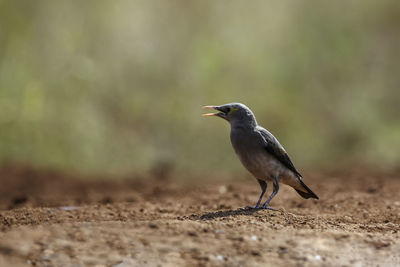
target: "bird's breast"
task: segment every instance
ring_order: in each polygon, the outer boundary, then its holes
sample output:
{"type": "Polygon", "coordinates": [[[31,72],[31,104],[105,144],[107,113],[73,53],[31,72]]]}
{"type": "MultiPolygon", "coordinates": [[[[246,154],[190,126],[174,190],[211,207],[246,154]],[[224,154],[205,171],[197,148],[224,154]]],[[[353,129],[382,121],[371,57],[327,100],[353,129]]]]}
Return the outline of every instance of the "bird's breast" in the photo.
{"type": "Polygon", "coordinates": [[[231,142],[236,154],[245,168],[251,173],[258,179],[265,180],[270,180],[272,176],[279,179],[281,175],[285,175],[285,168],[280,161],[275,158],[274,156],[267,152],[265,147],[260,141],[259,136],[252,133],[253,132],[234,131],[231,130],[231,142]]]}
{"type": "Polygon", "coordinates": [[[250,133],[246,134],[238,132],[240,133],[231,133],[231,139],[232,145],[237,155],[244,167],[258,179],[266,180],[270,177],[274,175],[278,175],[281,165],[277,160],[266,151],[264,146],[259,142],[257,138],[250,133]]]}

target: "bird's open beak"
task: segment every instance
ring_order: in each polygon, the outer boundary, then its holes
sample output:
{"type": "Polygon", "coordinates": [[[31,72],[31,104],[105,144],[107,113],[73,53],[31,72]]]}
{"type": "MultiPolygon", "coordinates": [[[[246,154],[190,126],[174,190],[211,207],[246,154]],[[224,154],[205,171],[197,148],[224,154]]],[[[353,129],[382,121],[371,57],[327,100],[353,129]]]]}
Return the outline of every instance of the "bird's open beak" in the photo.
{"type": "MultiPolygon", "coordinates": [[[[217,106],[203,106],[202,108],[208,109],[212,109],[217,110],[216,107],[217,106]]],[[[205,113],[207,114],[203,114],[202,116],[216,116],[217,113],[205,113]]]]}
{"type": "Polygon", "coordinates": [[[219,106],[204,106],[201,108],[212,109],[213,109],[221,112],[213,113],[208,113],[201,115],[204,116],[215,116],[220,117],[224,119],[226,119],[226,114],[219,109],[219,106]]]}

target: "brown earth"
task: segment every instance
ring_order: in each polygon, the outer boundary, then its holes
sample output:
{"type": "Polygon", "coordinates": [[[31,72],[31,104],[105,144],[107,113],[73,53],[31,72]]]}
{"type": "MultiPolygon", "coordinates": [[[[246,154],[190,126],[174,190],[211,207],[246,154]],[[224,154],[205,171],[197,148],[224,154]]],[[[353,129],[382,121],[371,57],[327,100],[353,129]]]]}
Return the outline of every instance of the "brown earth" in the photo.
{"type": "Polygon", "coordinates": [[[372,173],[364,168],[357,168],[347,171],[324,173],[306,173],[303,180],[320,196],[320,200],[303,200],[293,189],[283,186],[271,205],[278,210],[245,210],[239,208],[256,202],[259,192],[258,184],[253,180],[248,179],[207,182],[192,184],[148,177],[144,179],[121,179],[115,182],[95,178],[78,179],[52,171],[39,171],[31,168],[18,166],[6,166],[0,169],[0,266],[212,266],[400,266],[400,176],[397,171],[372,173]]]}

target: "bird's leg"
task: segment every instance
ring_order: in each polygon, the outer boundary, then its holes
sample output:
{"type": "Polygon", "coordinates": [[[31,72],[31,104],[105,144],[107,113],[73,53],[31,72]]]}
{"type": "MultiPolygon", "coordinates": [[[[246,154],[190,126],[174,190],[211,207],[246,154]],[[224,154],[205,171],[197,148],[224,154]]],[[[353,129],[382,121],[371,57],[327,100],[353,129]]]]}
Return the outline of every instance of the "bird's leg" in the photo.
{"type": "Polygon", "coordinates": [[[269,207],[269,203],[272,199],[278,192],[279,190],[279,184],[276,178],[274,178],[273,181],[273,191],[272,193],[265,202],[260,208],[274,210],[273,208],[269,207]]]}
{"type": "Polygon", "coordinates": [[[267,188],[267,183],[265,181],[258,179],[257,180],[259,183],[262,190],[262,191],[258,200],[255,207],[258,208],[260,203],[267,188]]]}
{"type": "Polygon", "coordinates": [[[248,208],[250,208],[255,209],[253,208],[257,208],[261,207],[259,206],[267,187],[267,183],[265,181],[258,179],[257,180],[260,186],[262,191],[258,200],[255,206],[254,207],[250,206],[245,207],[248,208]]]}

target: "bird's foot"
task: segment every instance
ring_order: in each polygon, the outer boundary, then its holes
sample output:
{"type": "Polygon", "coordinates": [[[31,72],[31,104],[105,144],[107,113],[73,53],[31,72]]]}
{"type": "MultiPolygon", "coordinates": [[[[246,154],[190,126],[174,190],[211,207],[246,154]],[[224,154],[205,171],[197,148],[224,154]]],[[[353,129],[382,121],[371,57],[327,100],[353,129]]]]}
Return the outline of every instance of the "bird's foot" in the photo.
{"type": "Polygon", "coordinates": [[[269,206],[264,204],[265,205],[263,205],[258,208],[263,209],[264,209],[276,211],[277,210],[269,206]]]}
{"type": "Polygon", "coordinates": [[[258,209],[261,207],[259,206],[247,206],[243,209],[249,210],[250,209],[258,209]]]}
{"type": "Polygon", "coordinates": [[[263,209],[276,211],[276,210],[269,206],[259,205],[261,206],[247,206],[243,209],[248,210],[256,209],[259,210],[263,209]]]}
{"type": "Polygon", "coordinates": [[[261,205],[260,209],[264,209],[268,210],[277,211],[277,210],[269,206],[264,206],[266,207],[262,206],[261,205]]]}

